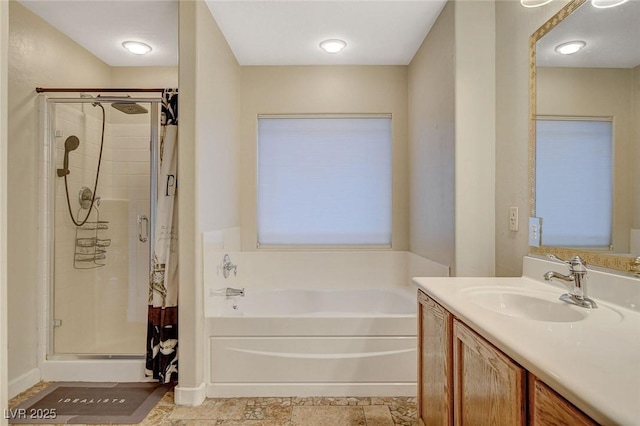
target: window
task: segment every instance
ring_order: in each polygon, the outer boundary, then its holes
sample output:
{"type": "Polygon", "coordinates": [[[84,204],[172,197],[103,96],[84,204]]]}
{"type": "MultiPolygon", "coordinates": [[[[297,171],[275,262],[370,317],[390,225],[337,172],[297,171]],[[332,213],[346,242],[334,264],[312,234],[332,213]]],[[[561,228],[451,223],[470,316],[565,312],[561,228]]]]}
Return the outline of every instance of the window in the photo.
{"type": "Polygon", "coordinates": [[[356,246],[363,245],[391,246],[392,210],[392,139],[391,116],[260,116],[258,120],[258,151],[257,218],[258,245],[356,246]]]}
{"type": "Polygon", "coordinates": [[[544,245],[576,247],[610,247],[612,242],[612,123],[610,119],[554,118],[538,118],[536,124],[536,216],[542,217],[542,241],[544,245]]]}

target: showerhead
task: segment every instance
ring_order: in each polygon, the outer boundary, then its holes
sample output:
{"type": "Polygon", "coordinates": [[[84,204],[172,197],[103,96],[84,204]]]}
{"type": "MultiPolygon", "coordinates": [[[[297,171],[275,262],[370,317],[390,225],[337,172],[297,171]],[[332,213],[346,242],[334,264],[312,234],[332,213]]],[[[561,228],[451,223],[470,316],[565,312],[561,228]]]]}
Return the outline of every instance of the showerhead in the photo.
{"type": "Polygon", "coordinates": [[[74,135],[70,135],[65,141],[65,151],[63,163],[63,169],[57,169],[57,176],[62,177],[67,175],[71,172],[68,167],[69,159],[69,153],[79,147],[80,142],[78,137],[74,135]]]}
{"type": "Polygon", "coordinates": [[[74,135],[68,137],[65,141],[65,152],[68,154],[69,151],[73,151],[79,147],[80,142],[78,137],[74,135]]]}
{"type": "Polygon", "coordinates": [[[115,102],[111,104],[112,107],[118,110],[127,114],[143,114],[148,113],[148,110],[144,107],[136,103],[131,101],[132,102],[115,102]]]}
{"type": "MultiPolygon", "coordinates": [[[[144,107],[131,100],[129,95],[125,96],[110,96],[110,98],[120,98],[124,100],[112,101],[111,106],[116,109],[124,113],[129,114],[143,114],[148,113],[148,110],[144,107]]],[[[102,95],[99,95],[93,99],[97,101],[92,103],[93,107],[100,105],[99,101],[102,95]]]]}

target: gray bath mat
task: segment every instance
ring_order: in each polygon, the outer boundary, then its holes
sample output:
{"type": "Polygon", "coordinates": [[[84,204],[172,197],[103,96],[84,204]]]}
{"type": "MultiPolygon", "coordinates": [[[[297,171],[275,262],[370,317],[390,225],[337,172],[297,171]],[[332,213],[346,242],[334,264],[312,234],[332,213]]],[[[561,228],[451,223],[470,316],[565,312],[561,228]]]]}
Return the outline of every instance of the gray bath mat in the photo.
{"type": "Polygon", "coordinates": [[[134,424],[142,421],[170,387],[156,383],[96,383],[74,382],[58,382],[51,385],[15,408],[7,411],[7,416],[11,424],[25,423],[30,424],[134,424]]]}

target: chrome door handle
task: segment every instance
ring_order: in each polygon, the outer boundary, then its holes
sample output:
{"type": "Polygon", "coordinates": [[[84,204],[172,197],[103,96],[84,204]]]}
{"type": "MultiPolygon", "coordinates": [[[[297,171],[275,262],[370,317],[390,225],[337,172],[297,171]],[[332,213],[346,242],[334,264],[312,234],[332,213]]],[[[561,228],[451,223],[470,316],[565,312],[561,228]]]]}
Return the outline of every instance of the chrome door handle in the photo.
{"type": "Polygon", "coordinates": [[[138,231],[138,236],[140,241],[144,243],[148,241],[149,231],[149,220],[147,216],[145,215],[138,215],[137,217],[138,231]],[[146,221],[146,226],[145,224],[144,229],[145,235],[143,235],[143,228],[142,223],[146,221]]]}

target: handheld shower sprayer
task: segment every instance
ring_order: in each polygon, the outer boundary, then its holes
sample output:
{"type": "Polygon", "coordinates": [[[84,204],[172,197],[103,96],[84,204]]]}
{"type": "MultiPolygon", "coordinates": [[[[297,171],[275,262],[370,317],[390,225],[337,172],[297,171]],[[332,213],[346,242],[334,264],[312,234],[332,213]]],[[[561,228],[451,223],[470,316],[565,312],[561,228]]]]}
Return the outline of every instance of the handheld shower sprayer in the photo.
{"type": "Polygon", "coordinates": [[[65,150],[63,162],[63,169],[57,169],[57,177],[64,177],[70,173],[69,166],[69,153],[74,150],[78,148],[80,143],[79,138],[73,135],[68,137],[65,141],[65,150]]]}
{"type": "MultiPolygon", "coordinates": [[[[63,168],[57,170],[57,177],[64,177],[66,200],[70,217],[74,225],[79,227],[85,224],[89,217],[94,204],[99,199],[96,195],[100,173],[101,164],[104,144],[105,130],[105,110],[101,102],[105,98],[101,99],[100,95],[94,98],[87,94],[80,94],[81,98],[92,98],[91,106],[100,108],[102,115],[102,128],[100,140],[100,147],[95,179],[93,189],[89,204],[87,207],[81,206],[86,209],[87,213],[83,220],[75,219],[72,209],[69,194],[67,176],[70,172],[69,167],[69,153],[79,147],[80,142],[77,136],[69,136],[65,141],[65,152],[63,162],[63,168]]],[[[110,99],[105,102],[111,102],[113,107],[127,114],[135,114],[148,113],[147,109],[137,104],[127,96],[119,102],[110,99]]],[[[89,197],[84,200],[89,202],[89,197]]]]}
{"type": "MultiPolygon", "coordinates": [[[[80,142],[77,136],[69,136],[65,141],[65,151],[62,169],[57,169],[57,177],[64,177],[65,192],[68,210],[71,219],[74,225],[78,227],[83,226],[89,219],[93,206],[97,199],[96,194],[100,172],[104,144],[105,126],[105,110],[101,103],[95,101],[92,105],[101,109],[102,115],[102,127],[99,154],[93,190],[91,193],[90,204],[86,207],[81,205],[82,208],[87,210],[87,213],[84,219],[76,219],[73,213],[70,200],[67,175],[69,175],[69,153],[79,147],[80,142]]],[[[87,197],[86,201],[89,201],[87,197]]]]}

